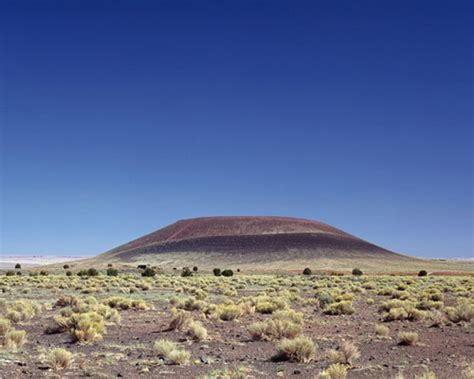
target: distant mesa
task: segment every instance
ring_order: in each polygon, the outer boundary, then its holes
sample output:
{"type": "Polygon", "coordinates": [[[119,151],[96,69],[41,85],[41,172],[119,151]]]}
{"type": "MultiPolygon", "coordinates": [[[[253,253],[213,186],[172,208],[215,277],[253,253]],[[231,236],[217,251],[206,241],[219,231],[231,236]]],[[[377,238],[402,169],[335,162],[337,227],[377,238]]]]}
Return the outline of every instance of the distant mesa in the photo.
{"type": "Polygon", "coordinates": [[[291,267],[295,264],[317,260],[331,259],[398,260],[414,259],[390,251],[370,243],[324,223],[300,218],[255,216],[239,216],[235,217],[206,217],[181,220],[154,232],[117,247],[99,256],[100,259],[127,262],[147,262],[162,263],[166,265],[181,264],[187,265],[200,264],[204,267],[211,267],[219,263],[250,266],[257,264],[267,266],[274,265],[291,267]]]}

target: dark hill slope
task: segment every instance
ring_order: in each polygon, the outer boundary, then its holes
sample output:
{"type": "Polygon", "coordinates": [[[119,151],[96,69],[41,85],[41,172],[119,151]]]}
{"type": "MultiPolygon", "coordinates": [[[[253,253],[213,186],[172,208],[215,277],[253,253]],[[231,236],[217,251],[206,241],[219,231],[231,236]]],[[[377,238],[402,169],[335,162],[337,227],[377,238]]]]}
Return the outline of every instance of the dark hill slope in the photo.
{"type": "Polygon", "coordinates": [[[355,259],[396,261],[413,259],[384,249],[323,223],[304,219],[281,217],[207,217],[179,221],[164,228],[122,245],[99,256],[99,259],[124,262],[146,262],[177,266],[199,264],[205,267],[211,267],[218,264],[249,265],[257,264],[268,267],[273,265],[290,267],[315,260],[351,260],[355,259]]]}

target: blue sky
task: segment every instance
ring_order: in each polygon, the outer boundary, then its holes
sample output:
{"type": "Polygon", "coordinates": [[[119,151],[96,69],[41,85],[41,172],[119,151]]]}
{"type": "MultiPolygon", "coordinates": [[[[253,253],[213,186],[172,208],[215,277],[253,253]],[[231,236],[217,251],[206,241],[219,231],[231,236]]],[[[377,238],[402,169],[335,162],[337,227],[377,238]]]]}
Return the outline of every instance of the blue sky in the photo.
{"type": "Polygon", "coordinates": [[[1,76],[1,254],[96,254],[182,218],[215,215],[285,215],[321,220],[394,251],[429,257],[473,257],[472,10],[471,2],[401,1],[326,2],[260,1],[73,1],[2,1],[0,16],[3,43],[0,52],[1,76]]]}

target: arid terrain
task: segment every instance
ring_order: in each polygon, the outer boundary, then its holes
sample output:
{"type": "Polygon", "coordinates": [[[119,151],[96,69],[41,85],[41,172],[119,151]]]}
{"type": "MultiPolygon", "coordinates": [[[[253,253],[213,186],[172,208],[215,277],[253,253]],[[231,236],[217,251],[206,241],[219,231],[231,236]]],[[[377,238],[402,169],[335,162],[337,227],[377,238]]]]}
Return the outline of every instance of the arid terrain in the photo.
{"type": "Polygon", "coordinates": [[[94,269],[81,270],[66,264],[62,273],[52,274],[45,270],[32,272],[20,269],[10,271],[0,277],[2,296],[0,304],[0,377],[17,378],[61,377],[130,378],[150,377],[231,378],[287,377],[299,378],[473,378],[474,336],[472,325],[474,318],[474,280],[473,276],[327,275],[312,275],[310,271],[296,275],[249,275],[237,272],[200,273],[199,268],[158,274],[153,268],[120,270],[110,267],[99,272],[94,269]]]}
{"type": "Polygon", "coordinates": [[[152,264],[168,270],[196,264],[203,270],[211,271],[215,266],[239,268],[247,273],[300,272],[303,267],[310,267],[314,270],[324,272],[338,271],[349,272],[355,267],[362,268],[364,272],[379,273],[400,272],[415,273],[423,269],[433,272],[474,272],[474,261],[463,262],[421,259],[393,252],[363,240],[329,225],[317,221],[285,217],[209,217],[181,220],[166,227],[117,247],[96,257],[76,262],[83,267],[105,267],[110,263],[131,267],[141,264],[152,264]]]}
{"type": "Polygon", "coordinates": [[[268,217],[223,217],[183,220],[93,258],[63,262],[50,260],[39,266],[30,259],[8,260],[8,269],[0,270],[0,376],[11,378],[68,377],[123,378],[244,378],[277,377],[334,379],[355,378],[455,378],[474,379],[474,333],[471,325],[474,320],[474,262],[425,260],[398,254],[374,245],[325,224],[308,220],[268,217]]]}

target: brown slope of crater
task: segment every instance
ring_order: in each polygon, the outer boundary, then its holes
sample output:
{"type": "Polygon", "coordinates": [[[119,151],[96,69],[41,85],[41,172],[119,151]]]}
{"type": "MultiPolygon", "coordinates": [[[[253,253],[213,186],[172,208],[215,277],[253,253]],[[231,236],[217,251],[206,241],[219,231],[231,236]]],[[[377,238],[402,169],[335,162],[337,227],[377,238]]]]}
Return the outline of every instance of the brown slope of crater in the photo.
{"type": "Polygon", "coordinates": [[[322,259],[389,259],[412,259],[379,247],[326,224],[311,220],[283,217],[252,217],[207,217],[179,221],[164,228],[122,245],[99,256],[104,259],[108,258],[125,262],[151,259],[156,262],[162,256],[169,260],[170,254],[200,254],[200,262],[205,261],[207,255],[210,265],[214,260],[221,261],[228,259],[233,262],[261,262],[322,259]]]}

